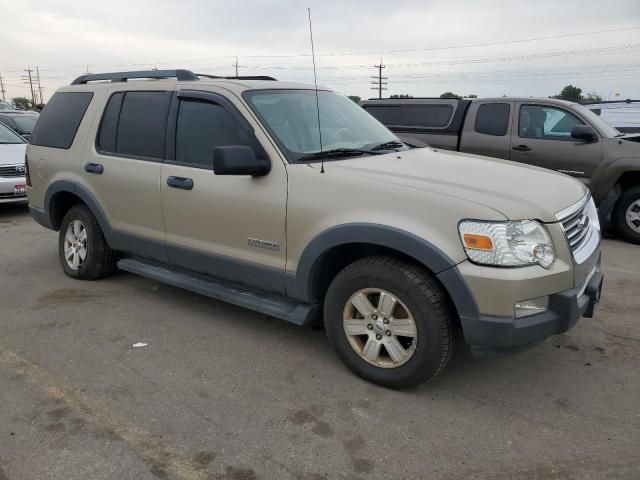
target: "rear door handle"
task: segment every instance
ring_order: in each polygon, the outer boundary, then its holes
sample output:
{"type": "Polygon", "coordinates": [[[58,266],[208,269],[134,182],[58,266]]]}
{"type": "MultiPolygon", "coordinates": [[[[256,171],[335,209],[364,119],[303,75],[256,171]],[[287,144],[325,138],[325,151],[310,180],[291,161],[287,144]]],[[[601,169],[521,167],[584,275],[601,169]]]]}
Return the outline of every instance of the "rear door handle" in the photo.
{"type": "Polygon", "coordinates": [[[518,145],[520,146],[515,146],[514,145],[513,150],[520,151],[531,151],[531,148],[525,145],[518,145]]]}
{"type": "Polygon", "coordinates": [[[86,163],[84,167],[85,171],[90,173],[101,174],[104,172],[104,168],[102,164],[92,163],[86,163]]]}
{"type": "Polygon", "coordinates": [[[192,178],[179,177],[175,176],[171,176],[167,178],[167,184],[169,187],[187,190],[193,189],[194,184],[192,178]]]}

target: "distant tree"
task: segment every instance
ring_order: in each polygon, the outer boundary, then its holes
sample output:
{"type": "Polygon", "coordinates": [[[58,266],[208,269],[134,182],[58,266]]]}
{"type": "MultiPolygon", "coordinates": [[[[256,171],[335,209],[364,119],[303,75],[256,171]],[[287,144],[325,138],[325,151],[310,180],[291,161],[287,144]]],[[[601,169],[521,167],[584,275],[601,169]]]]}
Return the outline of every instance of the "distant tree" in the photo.
{"type": "Polygon", "coordinates": [[[588,93],[584,98],[583,96],[583,100],[591,102],[600,102],[603,100],[602,97],[594,92],[590,93],[588,93]]]}
{"type": "Polygon", "coordinates": [[[449,91],[445,92],[440,95],[440,98],[461,98],[461,96],[449,91]]]}
{"type": "Polygon", "coordinates": [[[560,99],[575,102],[579,102],[583,99],[582,94],[582,89],[579,88],[570,84],[564,87],[560,93],[560,94],[553,97],[552,98],[560,99]]]}
{"type": "Polygon", "coordinates": [[[478,98],[478,96],[474,94],[470,94],[466,97],[469,98],[478,98]]]}
{"type": "Polygon", "coordinates": [[[33,108],[33,106],[32,101],[28,99],[25,97],[16,97],[12,99],[12,104],[18,109],[23,110],[27,110],[33,108]]]}
{"type": "Polygon", "coordinates": [[[361,100],[361,97],[356,95],[351,95],[347,97],[357,104],[359,104],[361,100]]]}
{"type": "Polygon", "coordinates": [[[413,98],[413,96],[408,94],[393,94],[395,95],[391,95],[390,98],[394,99],[413,98]]]}

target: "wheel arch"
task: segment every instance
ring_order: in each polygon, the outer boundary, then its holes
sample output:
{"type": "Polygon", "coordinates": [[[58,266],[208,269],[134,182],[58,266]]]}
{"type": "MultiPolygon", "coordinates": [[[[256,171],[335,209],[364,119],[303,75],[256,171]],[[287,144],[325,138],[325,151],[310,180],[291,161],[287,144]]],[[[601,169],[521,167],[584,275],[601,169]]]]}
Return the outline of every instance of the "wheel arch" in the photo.
{"type": "Polygon", "coordinates": [[[305,248],[300,258],[296,272],[287,274],[287,291],[290,296],[305,302],[314,303],[322,300],[331,281],[340,270],[352,262],[369,255],[383,254],[399,256],[418,264],[433,274],[450,297],[458,315],[470,316],[474,317],[478,315],[478,307],[470,290],[459,271],[456,263],[434,244],[412,233],[388,226],[376,224],[356,223],[332,227],[316,236],[305,248]]]}
{"type": "Polygon", "coordinates": [[[67,211],[74,205],[80,203],[85,204],[98,222],[107,241],[109,242],[111,237],[111,227],[102,209],[95,198],[86,187],[76,182],[64,180],[60,180],[52,183],[47,189],[44,202],[45,216],[53,230],[59,230],[63,218],[67,211]]]}

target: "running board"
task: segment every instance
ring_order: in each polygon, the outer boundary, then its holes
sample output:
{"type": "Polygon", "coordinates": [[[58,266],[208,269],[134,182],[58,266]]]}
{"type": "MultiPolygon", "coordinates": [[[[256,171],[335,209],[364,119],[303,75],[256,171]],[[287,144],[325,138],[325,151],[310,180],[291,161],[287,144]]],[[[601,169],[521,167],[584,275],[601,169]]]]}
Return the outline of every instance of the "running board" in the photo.
{"type": "Polygon", "coordinates": [[[219,300],[287,321],[300,326],[308,325],[314,322],[318,306],[301,303],[286,297],[271,293],[262,292],[237,285],[230,285],[189,273],[171,269],[166,266],[131,258],[118,260],[117,265],[119,269],[143,276],[164,283],[181,288],[219,300]]]}

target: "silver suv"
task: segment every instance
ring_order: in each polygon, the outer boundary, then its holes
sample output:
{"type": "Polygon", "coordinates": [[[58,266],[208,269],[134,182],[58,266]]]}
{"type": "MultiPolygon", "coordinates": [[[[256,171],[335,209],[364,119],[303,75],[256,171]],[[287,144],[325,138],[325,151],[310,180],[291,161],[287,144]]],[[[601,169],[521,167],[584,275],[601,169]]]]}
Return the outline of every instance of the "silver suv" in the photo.
{"type": "Polygon", "coordinates": [[[48,103],[36,125],[27,155],[30,210],[36,221],[59,232],[59,255],[65,274],[78,279],[99,279],[119,268],[302,325],[323,322],[332,345],[347,366],[363,378],[393,388],[409,387],[430,380],[445,368],[453,352],[455,330],[461,327],[465,340],[476,354],[507,352],[530,346],[572,327],[581,316],[592,317],[601,292],[600,229],[594,204],[583,184],[564,175],[504,161],[427,148],[410,149],[379,122],[347,98],[327,90],[261,77],[219,79],[180,70],[86,75],[58,91],[48,103]]]}

